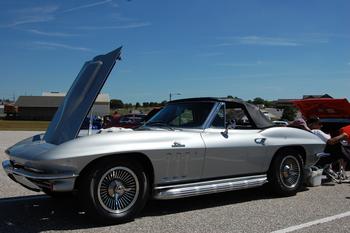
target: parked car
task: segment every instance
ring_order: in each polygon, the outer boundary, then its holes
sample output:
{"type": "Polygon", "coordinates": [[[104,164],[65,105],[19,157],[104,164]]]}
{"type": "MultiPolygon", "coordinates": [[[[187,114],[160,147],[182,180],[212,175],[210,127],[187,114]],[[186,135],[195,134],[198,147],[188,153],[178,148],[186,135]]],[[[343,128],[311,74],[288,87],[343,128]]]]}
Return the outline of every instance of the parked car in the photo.
{"type": "Polygon", "coordinates": [[[306,119],[312,117],[318,117],[323,125],[322,130],[327,133],[332,134],[330,135],[335,136],[339,134],[339,129],[347,125],[350,125],[350,104],[347,99],[320,98],[315,98],[311,99],[299,100],[292,101],[306,119]]]}
{"type": "Polygon", "coordinates": [[[146,114],[128,114],[121,116],[121,117],[117,123],[111,125],[111,127],[115,127],[130,128],[136,128],[142,125],[146,116],[146,114]]]}
{"type": "Polygon", "coordinates": [[[283,196],[293,195],[300,189],[303,179],[303,167],[313,165],[318,159],[317,154],[323,151],[325,144],[316,136],[309,132],[298,129],[283,127],[275,127],[255,106],[238,99],[214,98],[194,98],[171,101],[143,126],[134,130],[102,131],[103,133],[82,137],[77,137],[81,125],[106,80],[121,52],[120,48],[105,55],[101,55],[86,63],[77,77],[45,133],[24,140],[7,149],[8,159],[1,164],[11,179],[29,189],[37,191],[41,190],[50,195],[76,191],[84,204],[87,213],[104,222],[120,222],[134,218],[150,198],[161,199],[173,199],[261,186],[268,182],[273,191],[283,196]]]}

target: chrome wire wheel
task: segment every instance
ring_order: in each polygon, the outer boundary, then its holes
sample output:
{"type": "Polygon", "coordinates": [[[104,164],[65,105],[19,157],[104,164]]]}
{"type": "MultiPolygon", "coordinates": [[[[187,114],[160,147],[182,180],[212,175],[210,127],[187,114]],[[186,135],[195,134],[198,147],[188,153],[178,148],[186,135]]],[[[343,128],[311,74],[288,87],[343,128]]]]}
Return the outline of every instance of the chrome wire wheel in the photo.
{"type": "Polygon", "coordinates": [[[98,199],[102,207],[107,211],[111,213],[119,214],[124,212],[130,209],[135,203],[139,195],[139,182],[136,175],[133,171],[126,167],[119,166],[112,168],[103,174],[99,182],[97,191],[98,199]]]}
{"type": "Polygon", "coordinates": [[[289,155],[289,156],[284,157],[280,164],[280,179],[283,185],[288,188],[295,188],[301,178],[301,168],[300,163],[296,157],[294,156],[289,155]]]}

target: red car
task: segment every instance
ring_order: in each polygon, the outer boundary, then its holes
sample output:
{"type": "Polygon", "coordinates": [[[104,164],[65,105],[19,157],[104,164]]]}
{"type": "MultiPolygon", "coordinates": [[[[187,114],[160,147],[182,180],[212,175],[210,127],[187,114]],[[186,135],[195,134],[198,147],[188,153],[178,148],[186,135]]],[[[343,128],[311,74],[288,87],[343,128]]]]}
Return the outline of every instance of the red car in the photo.
{"type": "Polygon", "coordinates": [[[350,104],[347,99],[318,98],[310,99],[292,101],[295,105],[300,111],[305,118],[309,118],[315,116],[319,117],[321,122],[322,122],[323,126],[322,130],[328,133],[330,133],[333,137],[339,133],[339,129],[345,126],[350,125],[350,104]]]}

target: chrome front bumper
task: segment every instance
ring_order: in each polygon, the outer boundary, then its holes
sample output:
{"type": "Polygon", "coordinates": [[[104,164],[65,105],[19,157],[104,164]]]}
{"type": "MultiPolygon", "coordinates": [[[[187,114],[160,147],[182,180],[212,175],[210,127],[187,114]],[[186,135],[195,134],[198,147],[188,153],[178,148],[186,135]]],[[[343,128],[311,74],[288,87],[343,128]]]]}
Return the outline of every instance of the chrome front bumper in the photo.
{"type": "Polygon", "coordinates": [[[75,182],[77,175],[71,173],[59,174],[49,174],[37,173],[23,169],[24,168],[18,168],[14,167],[10,160],[6,160],[2,162],[3,168],[9,177],[16,182],[29,189],[35,191],[40,191],[44,189],[47,189],[51,191],[58,192],[64,192],[73,191],[75,182]]]}

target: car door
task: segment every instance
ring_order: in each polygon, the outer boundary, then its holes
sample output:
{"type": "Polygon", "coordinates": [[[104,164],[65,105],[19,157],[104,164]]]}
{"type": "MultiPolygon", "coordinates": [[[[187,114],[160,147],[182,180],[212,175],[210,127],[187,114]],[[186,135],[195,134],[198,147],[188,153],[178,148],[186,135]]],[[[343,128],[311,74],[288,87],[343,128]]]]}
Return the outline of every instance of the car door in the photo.
{"type": "MultiPolygon", "coordinates": [[[[168,104],[162,111],[149,121],[147,122],[146,126],[151,127],[158,127],[166,131],[162,133],[161,137],[154,141],[158,149],[152,151],[151,159],[155,169],[155,184],[174,183],[196,181],[200,180],[204,164],[205,146],[201,134],[203,130],[202,126],[207,118],[215,103],[207,102],[185,102],[183,103],[168,104]]],[[[162,132],[156,132],[158,135],[162,132]]]]}
{"type": "Polygon", "coordinates": [[[150,152],[152,163],[155,169],[155,184],[161,184],[192,181],[201,179],[202,171],[204,161],[205,149],[203,141],[199,132],[179,131],[172,132],[166,132],[166,135],[157,143],[160,149],[150,152]]]}
{"type": "Polygon", "coordinates": [[[239,120],[245,119],[247,123],[237,122],[236,118],[232,125],[225,129],[224,124],[219,123],[225,118],[224,123],[228,119],[223,117],[223,114],[227,115],[224,104],[217,114],[217,115],[210,128],[206,129],[202,134],[202,138],[206,146],[205,159],[202,178],[207,178],[224,177],[245,175],[262,173],[265,160],[266,149],[264,145],[265,139],[259,135],[260,130],[258,129],[250,128],[246,118],[241,114],[239,120]]]}

